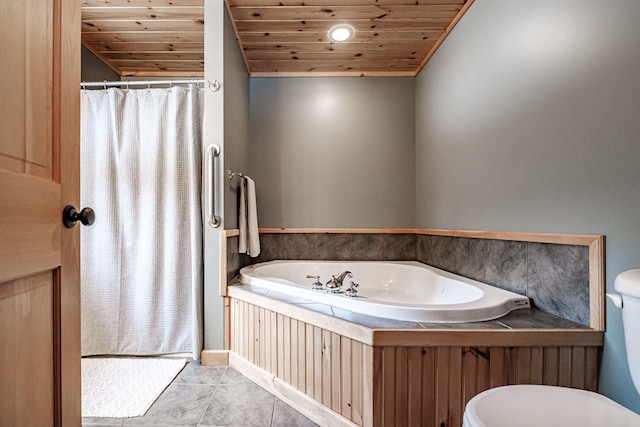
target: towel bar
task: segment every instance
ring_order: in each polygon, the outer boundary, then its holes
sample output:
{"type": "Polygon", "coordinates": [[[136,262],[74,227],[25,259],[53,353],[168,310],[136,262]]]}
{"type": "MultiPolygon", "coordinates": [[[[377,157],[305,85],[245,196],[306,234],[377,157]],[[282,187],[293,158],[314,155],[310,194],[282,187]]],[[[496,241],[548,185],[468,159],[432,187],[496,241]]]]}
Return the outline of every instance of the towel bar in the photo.
{"type": "Polygon", "coordinates": [[[228,169],[227,172],[228,172],[228,176],[230,180],[234,178],[233,177],[237,176],[241,177],[245,177],[243,173],[235,172],[234,173],[232,169],[228,169]]]}

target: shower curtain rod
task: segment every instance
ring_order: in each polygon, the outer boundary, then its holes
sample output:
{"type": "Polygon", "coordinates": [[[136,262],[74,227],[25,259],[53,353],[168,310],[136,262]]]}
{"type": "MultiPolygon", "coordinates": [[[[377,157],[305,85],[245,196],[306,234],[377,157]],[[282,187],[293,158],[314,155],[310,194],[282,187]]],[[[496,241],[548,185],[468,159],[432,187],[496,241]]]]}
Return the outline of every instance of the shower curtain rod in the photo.
{"type": "Polygon", "coordinates": [[[80,84],[81,88],[90,87],[100,87],[133,86],[145,86],[149,87],[153,85],[164,85],[187,84],[204,84],[204,79],[190,79],[188,80],[150,80],[144,81],[138,80],[134,80],[93,82],[81,82],[80,84]]]}

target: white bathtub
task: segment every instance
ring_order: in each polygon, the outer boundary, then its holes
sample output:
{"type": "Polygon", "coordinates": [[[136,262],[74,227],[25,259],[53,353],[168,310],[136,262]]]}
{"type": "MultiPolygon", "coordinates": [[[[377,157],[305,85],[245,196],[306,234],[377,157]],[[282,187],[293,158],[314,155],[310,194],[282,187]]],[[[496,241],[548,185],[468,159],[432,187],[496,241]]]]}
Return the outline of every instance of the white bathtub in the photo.
{"type": "Polygon", "coordinates": [[[240,272],[242,283],[256,286],[363,314],[400,320],[442,323],[474,322],[498,318],[515,309],[530,307],[529,299],[521,295],[453,274],[418,262],[351,261],[272,261],[243,268],[240,272]],[[319,276],[324,285],[333,275],[337,276],[345,270],[352,271],[354,278],[344,280],[342,291],[346,290],[352,280],[358,284],[358,297],[346,297],[344,293],[330,294],[323,290],[311,290],[314,279],[309,279],[306,275],[319,276]]]}

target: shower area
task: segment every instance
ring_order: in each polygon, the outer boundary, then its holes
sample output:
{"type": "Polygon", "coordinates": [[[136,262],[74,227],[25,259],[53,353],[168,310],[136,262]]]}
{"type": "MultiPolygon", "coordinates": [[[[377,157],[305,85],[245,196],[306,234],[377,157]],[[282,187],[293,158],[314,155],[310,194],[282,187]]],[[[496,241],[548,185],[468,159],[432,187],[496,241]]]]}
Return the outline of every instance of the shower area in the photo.
{"type": "Polygon", "coordinates": [[[96,224],[81,231],[82,356],[127,355],[140,356],[179,353],[188,353],[197,360],[203,345],[203,283],[201,193],[202,181],[201,176],[203,92],[201,83],[173,84],[164,88],[149,84],[143,88],[130,88],[128,83],[116,82],[115,87],[91,88],[85,86],[81,91],[81,204],[95,209],[96,224]]]}
{"type": "MultiPolygon", "coordinates": [[[[93,379],[85,363],[102,359],[177,360],[226,365],[225,338],[225,307],[220,285],[224,274],[226,230],[237,228],[238,180],[230,181],[225,174],[227,168],[245,172],[248,167],[248,78],[223,1],[200,4],[157,7],[170,14],[177,27],[164,35],[179,40],[171,43],[155,39],[159,34],[135,33],[135,37],[149,37],[137,43],[127,31],[110,42],[92,26],[84,25],[80,91],[81,109],[81,206],[95,209],[95,224],[80,230],[81,264],[81,339],[83,399],[83,416],[119,418],[124,411],[103,415],[101,411],[85,413],[85,387],[93,379]],[[133,59],[122,49],[143,49],[151,56],[154,48],[163,51],[157,60],[133,59]],[[190,27],[186,33],[179,32],[178,25],[190,27]],[[202,14],[206,15],[207,31],[203,29],[202,14]]],[[[112,6],[83,4],[83,20],[111,14],[112,6]]],[[[147,4],[129,2],[115,11],[132,10],[122,19],[148,12],[147,4]]],[[[141,416],[143,410],[128,412],[124,417],[141,416]]],[[[104,384],[112,388],[113,375],[107,375],[104,384]]],[[[125,374],[125,383],[140,384],[125,374]]],[[[159,391],[176,377],[174,371],[159,391]]],[[[142,394],[138,386],[130,396],[142,394]]],[[[154,23],[166,22],[159,14],[154,23]]],[[[108,25],[108,20],[100,20],[99,25],[108,25]]],[[[124,395],[116,388],[114,395],[124,395]]]]}

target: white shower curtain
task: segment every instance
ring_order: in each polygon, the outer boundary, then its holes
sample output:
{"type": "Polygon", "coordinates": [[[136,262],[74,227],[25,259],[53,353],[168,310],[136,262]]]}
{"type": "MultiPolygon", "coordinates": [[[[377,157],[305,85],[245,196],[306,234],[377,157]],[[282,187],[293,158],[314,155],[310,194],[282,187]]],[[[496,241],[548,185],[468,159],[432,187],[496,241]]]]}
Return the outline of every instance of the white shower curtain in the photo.
{"type": "Polygon", "coordinates": [[[81,98],[81,205],[92,207],[97,215],[93,227],[82,227],[81,244],[82,355],[109,354],[144,355],[183,352],[192,353],[197,359],[202,346],[202,298],[203,292],[201,192],[202,93],[194,86],[163,89],[122,90],[113,88],[105,90],[82,90],[81,98]]]}

